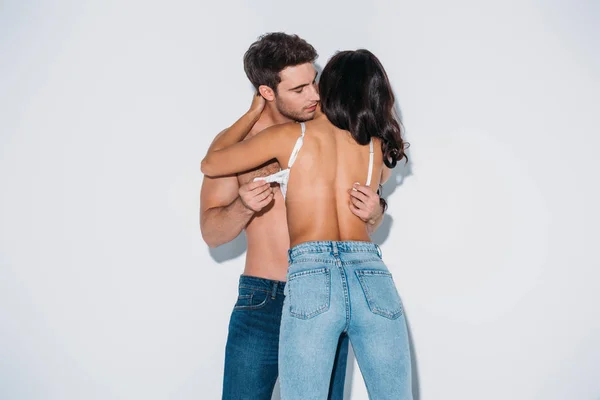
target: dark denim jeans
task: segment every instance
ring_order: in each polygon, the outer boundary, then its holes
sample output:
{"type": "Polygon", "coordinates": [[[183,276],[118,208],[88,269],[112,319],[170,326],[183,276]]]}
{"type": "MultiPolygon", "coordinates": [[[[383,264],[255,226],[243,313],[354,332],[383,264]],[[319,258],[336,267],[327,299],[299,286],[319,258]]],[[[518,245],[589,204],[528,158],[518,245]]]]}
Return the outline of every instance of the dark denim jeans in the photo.
{"type": "MultiPolygon", "coordinates": [[[[226,348],[223,390],[223,400],[270,400],[278,374],[278,356],[280,325],[283,307],[285,282],[276,281],[241,275],[239,283],[239,295],[230,319],[229,330],[226,348]]],[[[342,400],[344,387],[348,350],[348,337],[344,334],[339,340],[331,379],[328,400],[342,400]]]]}

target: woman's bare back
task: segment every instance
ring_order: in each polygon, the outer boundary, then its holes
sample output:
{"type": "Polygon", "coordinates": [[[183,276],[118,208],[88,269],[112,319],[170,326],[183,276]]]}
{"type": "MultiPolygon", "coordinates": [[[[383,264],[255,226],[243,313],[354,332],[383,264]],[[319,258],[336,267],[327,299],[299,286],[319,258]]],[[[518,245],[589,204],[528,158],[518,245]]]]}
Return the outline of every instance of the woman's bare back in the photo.
{"type": "MultiPolygon", "coordinates": [[[[290,172],[286,205],[291,247],[303,242],[324,240],[341,241],[370,241],[366,223],[352,213],[349,206],[350,198],[348,191],[356,181],[365,186],[367,180],[370,154],[370,145],[358,145],[349,132],[339,129],[332,124],[322,115],[307,123],[304,143],[290,172]]],[[[374,156],[372,178],[369,186],[375,191],[379,184],[383,165],[382,158],[381,143],[379,139],[373,138],[374,156]]]]}

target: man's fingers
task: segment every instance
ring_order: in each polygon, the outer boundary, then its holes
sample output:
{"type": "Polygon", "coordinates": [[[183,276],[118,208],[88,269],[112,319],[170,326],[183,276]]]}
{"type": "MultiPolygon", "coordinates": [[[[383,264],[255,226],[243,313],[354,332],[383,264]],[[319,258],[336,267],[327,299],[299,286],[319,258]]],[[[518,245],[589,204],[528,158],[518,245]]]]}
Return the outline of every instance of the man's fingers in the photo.
{"type": "Polygon", "coordinates": [[[259,198],[257,197],[253,197],[249,207],[255,212],[259,212],[265,207],[273,200],[274,194],[272,191],[267,191],[266,193],[259,198]]]}
{"type": "Polygon", "coordinates": [[[249,189],[249,186],[243,187],[241,188],[240,193],[241,195],[242,193],[247,197],[255,197],[260,195],[271,190],[273,190],[272,189],[269,183],[265,183],[251,189],[249,189]]]}
{"type": "Polygon", "coordinates": [[[363,193],[357,190],[353,190],[351,189],[348,191],[351,197],[359,200],[365,203],[368,201],[369,197],[363,193]]]}
{"type": "Polygon", "coordinates": [[[267,194],[273,191],[272,187],[269,185],[271,184],[267,184],[263,187],[259,187],[253,190],[251,194],[256,197],[256,196],[265,195],[266,192],[267,194]]]}
{"type": "Polygon", "coordinates": [[[350,200],[351,204],[355,206],[356,208],[361,209],[364,207],[364,203],[361,201],[353,197],[351,197],[350,200]]]}
{"type": "Polygon", "coordinates": [[[264,180],[259,180],[251,182],[245,185],[248,191],[252,191],[258,189],[262,187],[269,187],[270,185],[270,183],[269,183],[264,180]]]}
{"type": "Polygon", "coordinates": [[[257,206],[261,209],[270,204],[273,199],[274,195],[273,193],[270,193],[267,197],[259,202],[258,202],[257,206]]]}
{"type": "Polygon", "coordinates": [[[261,193],[271,188],[271,184],[267,182],[263,181],[258,181],[262,184],[255,186],[251,191],[257,193],[261,193]]]}
{"type": "Polygon", "coordinates": [[[273,192],[272,188],[269,187],[268,189],[256,196],[259,202],[264,200],[265,199],[269,196],[273,194],[273,192]]]}
{"type": "Polygon", "coordinates": [[[353,186],[354,189],[359,192],[367,196],[371,196],[372,195],[377,193],[370,188],[372,187],[362,185],[358,183],[355,183],[353,186]]]}
{"type": "Polygon", "coordinates": [[[349,203],[349,207],[352,213],[363,220],[365,220],[367,219],[364,211],[358,208],[353,204],[350,201],[349,203]]]}

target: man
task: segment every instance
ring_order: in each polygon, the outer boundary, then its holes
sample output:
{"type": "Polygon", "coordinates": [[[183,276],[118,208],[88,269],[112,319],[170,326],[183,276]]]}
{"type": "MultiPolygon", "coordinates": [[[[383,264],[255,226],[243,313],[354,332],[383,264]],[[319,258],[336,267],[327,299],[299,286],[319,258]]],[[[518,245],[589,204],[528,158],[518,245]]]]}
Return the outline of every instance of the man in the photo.
{"type": "MultiPolygon", "coordinates": [[[[203,239],[212,248],[233,240],[245,228],[248,245],[244,272],[239,281],[239,295],[231,317],[226,350],[223,389],[223,400],[270,400],[278,373],[278,339],[288,258],[289,240],[286,218],[285,202],[278,187],[262,181],[253,181],[257,177],[264,177],[280,170],[278,163],[274,161],[246,173],[217,179],[204,178],[201,193],[200,223],[203,239]]],[[[306,121],[312,119],[318,111],[319,94],[316,89],[316,72],[313,64],[317,56],[316,50],[299,36],[280,33],[271,33],[264,36],[250,46],[244,57],[245,72],[257,91],[250,110],[235,123],[245,127],[250,137],[273,125],[293,121],[306,121]]],[[[355,185],[353,190],[349,190],[349,206],[357,216],[370,223],[373,231],[384,218],[378,195],[367,186],[355,185]]],[[[330,399],[343,399],[343,393],[348,347],[347,337],[341,337],[331,380],[330,399]]]]}

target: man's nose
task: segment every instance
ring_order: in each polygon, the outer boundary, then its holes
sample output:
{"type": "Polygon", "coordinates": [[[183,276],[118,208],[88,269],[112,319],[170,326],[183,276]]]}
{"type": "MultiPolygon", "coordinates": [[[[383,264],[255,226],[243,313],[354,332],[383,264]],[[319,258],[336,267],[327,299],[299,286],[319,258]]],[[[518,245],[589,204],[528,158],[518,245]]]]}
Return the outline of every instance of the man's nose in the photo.
{"type": "Polygon", "coordinates": [[[310,99],[315,102],[320,100],[320,96],[316,85],[312,85],[311,87],[312,89],[310,93],[310,99]]]}

